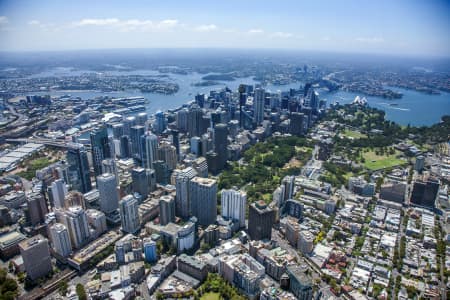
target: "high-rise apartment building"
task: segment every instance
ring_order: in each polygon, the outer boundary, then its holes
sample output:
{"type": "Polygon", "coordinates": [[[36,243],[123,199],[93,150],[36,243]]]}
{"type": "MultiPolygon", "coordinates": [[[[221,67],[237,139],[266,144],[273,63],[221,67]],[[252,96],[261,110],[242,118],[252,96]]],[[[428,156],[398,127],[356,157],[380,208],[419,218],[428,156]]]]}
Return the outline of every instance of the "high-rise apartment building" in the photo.
{"type": "Polygon", "coordinates": [[[147,238],[143,240],[143,244],[144,250],[145,261],[151,263],[157,261],[157,247],[156,242],[150,239],[151,238],[147,238]]]}
{"type": "Polygon", "coordinates": [[[141,136],[142,158],[142,167],[149,169],[153,169],[153,164],[157,159],[158,161],[158,140],[157,136],[149,132],[148,131],[145,135],[141,136]]]}
{"type": "Polygon", "coordinates": [[[88,223],[86,214],[83,208],[79,206],[74,206],[68,208],[64,213],[63,218],[63,222],[66,226],[69,232],[70,237],[72,246],[77,249],[85,245],[90,239],[90,235],[88,223]]]}
{"type": "Polygon", "coordinates": [[[105,173],[97,177],[97,188],[99,192],[100,204],[100,210],[106,214],[108,214],[114,211],[118,208],[119,195],[116,178],[114,174],[105,173]]]}
{"type": "Polygon", "coordinates": [[[48,240],[41,235],[37,235],[19,243],[19,247],[22,258],[27,275],[32,281],[45,276],[52,271],[52,267],[50,255],[49,248],[48,240]]]}
{"type": "Polygon", "coordinates": [[[159,217],[161,226],[162,225],[166,225],[167,224],[175,221],[175,200],[172,196],[166,195],[160,197],[159,201],[160,217],[159,217]]]}
{"type": "Polygon", "coordinates": [[[245,223],[246,209],[247,200],[246,193],[238,190],[232,189],[225,189],[221,191],[221,214],[223,218],[230,219],[237,221],[240,227],[245,227],[245,223]]]}
{"type": "Polygon", "coordinates": [[[198,176],[201,177],[207,178],[208,176],[208,166],[207,161],[205,157],[200,157],[193,161],[192,167],[196,170],[198,176]]]}
{"type": "Polygon", "coordinates": [[[196,176],[196,172],[191,166],[182,170],[177,174],[176,179],[176,213],[178,217],[184,218],[188,218],[191,214],[191,204],[189,194],[189,185],[191,180],[196,176]]]}
{"type": "Polygon", "coordinates": [[[49,227],[50,236],[50,240],[51,239],[54,251],[63,257],[68,257],[72,252],[72,247],[68,230],[67,230],[66,226],[60,223],[56,223],[49,227]]]}
{"type": "Polygon", "coordinates": [[[158,157],[166,163],[169,169],[169,170],[173,170],[176,168],[178,160],[176,148],[172,145],[170,143],[164,142],[163,144],[162,142],[158,150],[158,157]]]}
{"type": "Polygon", "coordinates": [[[65,198],[68,192],[67,186],[63,179],[58,179],[51,183],[51,191],[53,202],[54,207],[57,208],[62,208],[66,205],[64,205],[65,198]]]}
{"type": "Polygon", "coordinates": [[[136,198],[132,195],[128,195],[123,197],[119,204],[121,221],[122,231],[129,233],[136,233],[140,228],[140,223],[138,209],[138,202],[136,198]]]}
{"type": "Polygon", "coordinates": [[[200,225],[207,226],[216,222],[217,216],[217,184],[216,180],[205,178],[199,177],[195,177],[190,181],[189,190],[189,196],[191,200],[192,210],[192,215],[196,217],[200,225]]]}
{"type": "Polygon", "coordinates": [[[44,222],[45,220],[45,216],[48,212],[48,210],[46,202],[44,197],[43,194],[36,192],[32,192],[26,196],[27,206],[27,218],[28,220],[33,226],[44,222]]]}

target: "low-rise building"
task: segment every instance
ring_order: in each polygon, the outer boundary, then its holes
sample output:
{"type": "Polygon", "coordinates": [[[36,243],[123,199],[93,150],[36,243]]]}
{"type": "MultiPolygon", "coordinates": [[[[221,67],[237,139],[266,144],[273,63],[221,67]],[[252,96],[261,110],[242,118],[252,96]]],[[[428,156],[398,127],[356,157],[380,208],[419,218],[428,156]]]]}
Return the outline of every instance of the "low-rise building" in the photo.
{"type": "Polygon", "coordinates": [[[189,275],[190,276],[200,281],[201,283],[206,277],[208,272],[206,264],[198,260],[194,257],[186,255],[187,254],[183,254],[179,256],[177,261],[178,265],[178,270],[189,275]]]}

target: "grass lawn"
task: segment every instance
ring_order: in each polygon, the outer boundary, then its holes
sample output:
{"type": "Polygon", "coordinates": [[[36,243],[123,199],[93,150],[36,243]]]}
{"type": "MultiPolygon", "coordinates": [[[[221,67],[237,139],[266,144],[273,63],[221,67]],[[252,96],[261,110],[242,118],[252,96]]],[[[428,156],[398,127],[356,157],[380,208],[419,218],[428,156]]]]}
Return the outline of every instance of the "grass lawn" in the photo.
{"type": "Polygon", "coordinates": [[[203,300],[220,300],[220,293],[216,293],[210,292],[211,293],[207,293],[203,295],[200,299],[203,300]]]}
{"type": "Polygon", "coordinates": [[[41,157],[43,158],[38,158],[31,161],[30,163],[30,167],[38,170],[47,166],[51,164],[50,160],[46,157],[41,157]]]}
{"type": "Polygon", "coordinates": [[[268,205],[272,200],[273,195],[268,193],[264,194],[263,195],[263,199],[268,205]]]}
{"type": "Polygon", "coordinates": [[[31,180],[35,175],[36,171],[45,167],[46,167],[52,163],[52,162],[49,158],[45,157],[41,157],[30,161],[27,161],[23,164],[26,166],[26,170],[23,171],[16,174],[28,180],[31,180]]]}
{"type": "Polygon", "coordinates": [[[354,172],[348,172],[343,175],[343,177],[348,181],[350,177],[354,177],[356,175],[352,173],[354,172]]]}
{"type": "Polygon", "coordinates": [[[307,152],[312,150],[312,148],[304,146],[295,146],[295,149],[296,153],[303,152],[307,152]]]}
{"type": "Polygon", "coordinates": [[[345,129],[341,134],[346,137],[355,139],[366,138],[367,136],[367,135],[357,131],[345,129]]]}
{"type": "Polygon", "coordinates": [[[390,167],[401,165],[406,163],[407,162],[403,160],[396,157],[399,153],[398,151],[393,155],[387,155],[389,154],[381,155],[376,155],[374,151],[371,151],[367,152],[363,152],[362,154],[365,160],[364,166],[368,169],[371,170],[377,170],[390,167]]]}

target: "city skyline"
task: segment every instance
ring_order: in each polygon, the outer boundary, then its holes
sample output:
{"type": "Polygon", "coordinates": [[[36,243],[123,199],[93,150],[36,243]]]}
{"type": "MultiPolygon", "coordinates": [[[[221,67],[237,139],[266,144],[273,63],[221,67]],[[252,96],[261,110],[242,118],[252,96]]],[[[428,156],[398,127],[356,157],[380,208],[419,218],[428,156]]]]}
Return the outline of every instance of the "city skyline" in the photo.
{"type": "Polygon", "coordinates": [[[450,299],[450,17],[450,1],[397,0],[237,1],[116,1],[0,0],[0,279],[1,299],[170,299],[175,298],[208,300],[443,299],[450,299]]]}
{"type": "Polygon", "coordinates": [[[286,2],[282,5],[252,1],[241,3],[234,1],[211,3],[204,1],[193,1],[188,4],[169,1],[163,3],[134,1],[126,5],[117,1],[78,1],[74,3],[51,1],[1,1],[0,6],[0,38],[2,51],[25,51],[124,48],[216,48],[287,49],[335,52],[390,54],[400,54],[418,56],[446,56],[450,53],[449,22],[447,17],[450,7],[446,1],[396,1],[360,2],[352,1],[286,2]]]}

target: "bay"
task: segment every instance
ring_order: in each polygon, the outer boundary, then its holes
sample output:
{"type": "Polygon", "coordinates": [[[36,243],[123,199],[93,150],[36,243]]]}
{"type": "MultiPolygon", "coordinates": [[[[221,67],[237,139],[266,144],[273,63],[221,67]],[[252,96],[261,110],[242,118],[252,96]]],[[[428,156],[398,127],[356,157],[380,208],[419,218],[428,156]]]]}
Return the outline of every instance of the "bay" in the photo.
{"type": "MultiPolygon", "coordinates": [[[[385,110],[386,118],[401,125],[426,126],[439,122],[442,116],[450,113],[450,93],[442,92],[438,95],[421,93],[413,90],[393,87],[388,87],[403,94],[403,98],[390,100],[379,97],[366,96],[362,94],[340,90],[336,92],[319,91],[319,98],[327,100],[327,104],[338,102],[342,104],[351,103],[356,96],[366,97],[370,106],[385,110]]],[[[168,76],[167,80],[178,84],[180,89],[177,93],[169,95],[153,93],[145,93],[135,90],[131,90],[116,92],[78,91],[61,91],[39,92],[43,94],[47,93],[53,96],[60,96],[68,94],[85,99],[93,98],[99,96],[123,97],[130,96],[143,96],[149,100],[146,111],[150,114],[176,108],[194,99],[195,95],[199,93],[209,94],[210,90],[217,90],[227,87],[234,91],[242,84],[254,85],[260,84],[251,77],[239,78],[233,81],[218,81],[218,85],[204,86],[196,86],[192,85],[202,81],[202,77],[209,74],[192,73],[186,74],[167,74],[152,70],[137,70],[133,71],[109,71],[104,74],[119,75],[151,75],[158,76],[163,74],[168,76]]],[[[62,76],[79,75],[83,72],[93,72],[91,71],[74,71],[69,68],[61,70],[61,69],[33,76],[38,77],[57,75],[62,76]]],[[[287,91],[291,88],[297,89],[304,84],[300,82],[296,82],[286,85],[266,85],[265,89],[272,92],[280,91],[287,91]]]]}

